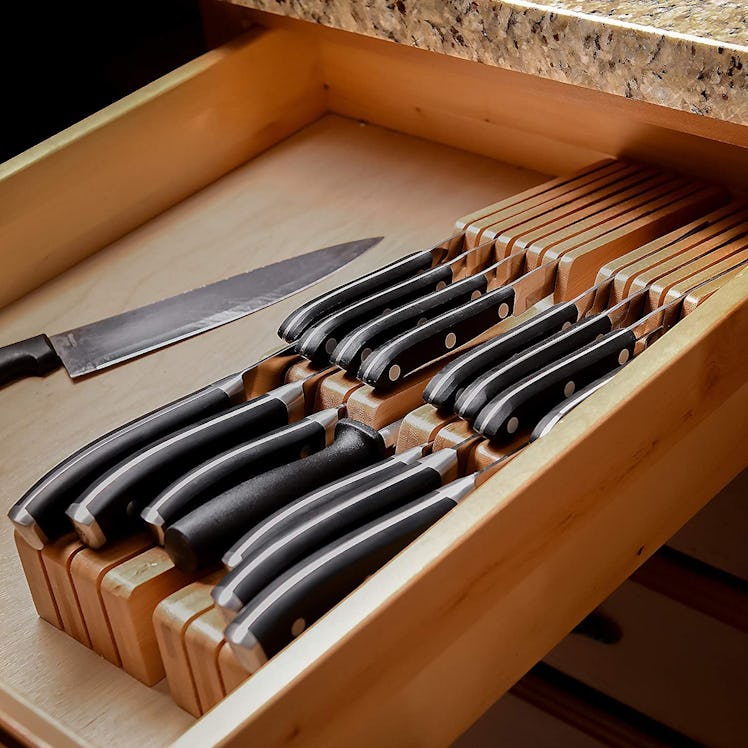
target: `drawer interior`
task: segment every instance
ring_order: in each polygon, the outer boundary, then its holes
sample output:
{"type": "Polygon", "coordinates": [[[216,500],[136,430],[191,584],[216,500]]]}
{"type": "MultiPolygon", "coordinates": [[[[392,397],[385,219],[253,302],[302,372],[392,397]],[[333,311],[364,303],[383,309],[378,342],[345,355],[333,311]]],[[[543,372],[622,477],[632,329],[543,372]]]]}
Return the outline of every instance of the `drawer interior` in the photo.
{"type": "MultiPolygon", "coordinates": [[[[6,300],[27,292],[0,312],[4,343],[44,331],[55,332],[313,248],[372,234],[386,237],[379,247],[316,288],[316,293],[448,235],[457,217],[543,181],[546,175],[594,160],[599,154],[624,152],[609,140],[567,135],[581,117],[573,95],[567,101],[569,116],[555,140],[548,131],[522,132],[523,114],[499,114],[495,96],[487,104],[458,60],[449,69],[462,86],[455,102],[418,86],[419,62],[378,45],[354,44],[347,35],[325,44],[313,32],[301,40],[285,31],[264,36],[236,68],[228,64],[221,81],[234,96],[246,80],[246,100],[258,102],[256,117],[226,115],[211,129],[210,110],[185,112],[181,105],[156,113],[165,134],[173,127],[177,146],[157,167],[150,192],[137,180],[118,184],[123,175],[115,169],[101,201],[88,189],[54,241],[51,221],[67,206],[42,200],[43,232],[27,258],[15,257],[6,300]],[[280,53],[298,49],[299,67],[278,72],[276,97],[269,87],[254,86],[250,67],[260,53],[267,73],[280,53]],[[383,98],[375,83],[383,63],[403,73],[390,95],[383,98]],[[192,146],[204,142],[209,155],[191,167],[192,146]],[[353,45],[359,52],[352,68],[340,63],[353,45]],[[428,97],[429,115],[414,99],[428,97]],[[483,155],[453,148],[443,143],[479,150],[483,155]],[[45,246],[51,261],[39,269],[45,246]],[[358,121],[361,116],[395,130],[358,121]],[[95,249],[88,259],[60,272],[95,249]],[[374,100],[389,102],[375,111],[374,100]]],[[[297,296],[243,320],[74,385],[61,372],[40,381],[28,380],[0,392],[4,487],[8,506],[40,475],[80,445],[123,422],[123,414],[139,414],[243,366],[274,346],[277,322],[303,298],[297,296]]],[[[93,744],[170,743],[194,721],[171,703],[164,687],[147,688],[36,618],[14,550],[9,523],[0,526],[4,578],[0,710],[12,715],[21,700],[32,705],[25,719],[38,734],[62,738],[58,728],[93,744]]],[[[507,503],[509,524],[522,521],[521,510],[510,509],[511,497],[525,490],[537,465],[528,462],[514,469],[501,489],[485,487],[471,510],[453,521],[444,535],[386,570],[385,587],[363,590],[358,601],[371,620],[393,600],[403,622],[444,576],[462,565],[473,574],[460,533],[473,522],[480,545],[496,541],[490,521],[497,500],[507,503]],[[454,564],[424,576],[417,596],[406,602],[401,588],[445,550],[453,551],[454,564]]],[[[142,127],[150,127],[148,107],[178,95],[179,88],[162,85],[140,109],[116,113],[115,121],[130,133],[115,132],[99,152],[97,142],[112,124],[104,122],[77,134],[72,155],[63,142],[10,171],[4,183],[17,196],[24,179],[65,190],[65,158],[86,172],[101,151],[119,163],[136,151],[142,127]]],[[[246,691],[233,697],[188,740],[213,739],[217,720],[237,724],[253,709],[266,715],[262,735],[269,736],[279,694],[322,652],[335,648],[333,623],[309,633],[307,654],[284,656],[246,691]]],[[[577,431],[549,445],[544,457],[543,478],[528,497],[528,511],[545,508],[542,497],[554,480],[570,480],[575,464],[562,461],[567,449],[594,455],[620,437],[621,419],[604,428],[592,410],[579,422],[577,431]],[[593,426],[598,428],[598,451],[584,445],[593,426]]],[[[702,479],[690,504],[664,524],[656,513],[630,529],[628,541],[639,533],[647,555],[726,481],[743,457],[735,450],[723,456],[722,467],[702,479]],[[647,521],[657,525],[657,533],[643,533],[647,521]]],[[[687,374],[701,375],[699,356],[688,358],[692,340],[708,337],[717,357],[723,353],[725,333],[718,330],[721,318],[734,321],[741,293],[737,291],[697,319],[661,355],[685,362],[687,374]]],[[[603,461],[569,515],[595,516],[594,499],[614,493],[616,476],[633,494],[664,468],[656,460],[632,483],[624,472],[641,447],[634,443],[610,476],[603,461]]],[[[638,132],[659,132],[669,148],[659,151],[666,161],[675,161],[679,143],[697,144],[702,162],[725,163],[736,135],[730,130],[714,142],[695,126],[671,131],[661,122],[640,124],[638,132]]],[[[688,454],[697,439],[715,429],[731,434],[724,412],[716,412],[724,399],[742,408],[746,394],[731,380],[711,395],[695,418],[701,432],[684,431],[676,440],[688,454]]],[[[376,655],[382,668],[396,639],[417,658],[404,665],[400,677],[409,684],[392,691],[423,705],[416,693],[433,674],[426,670],[416,677],[419,649],[411,631],[396,631],[376,655]]],[[[627,557],[564,610],[559,631],[625,576],[637,561],[627,557]]],[[[510,589],[502,604],[539,602],[549,583],[542,568],[526,574],[524,585],[510,589]]],[[[611,410],[641,390],[646,377],[664,377],[662,360],[641,371],[599,404],[611,410]]],[[[486,691],[480,702],[467,693],[451,730],[456,734],[498,695],[486,691]]],[[[458,625],[487,595],[478,581],[453,624],[458,625]]],[[[543,630],[502,674],[506,680],[531,649],[555,634],[543,630]]],[[[336,615],[344,631],[357,624],[353,606],[336,615]]],[[[25,209],[15,226],[22,237],[35,217],[25,209]]],[[[376,679],[366,689],[367,704],[382,703],[376,679]]],[[[670,470],[684,454],[668,449],[661,459],[670,470]]],[[[646,413],[657,393],[644,392],[636,412],[646,413]]],[[[561,561],[570,567],[579,560],[568,548],[560,544],[561,561]]],[[[455,655],[430,653],[436,672],[455,655]]],[[[292,714],[303,714],[301,690],[289,701],[292,714]]],[[[454,650],[470,649],[468,629],[454,641],[454,650]]],[[[651,140],[638,148],[631,139],[632,156],[652,152],[651,140]]],[[[592,545],[596,526],[587,524],[580,537],[592,545]]],[[[663,414],[653,427],[667,432],[673,426],[663,414]]],[[[488,635],[488,618],[477,621],[479,639],[488,635]]],[[[371,648],[376,626],[356,646],[371,648]]],[[[622,508],[612,504],[607,522],[611,527],[622,508]]],[[[353,670],[341,674],[341,684],[356,681],[353,670]]],[[[665,494],[674,496],[686,482],[681,479],[665,494]]],[[[318,684],[331,677],[320,667],[318,684]]],[[[450,626],[447,610],[439,627],[450,626]]]]}
{"type": "MultiPolygon", "coordinates": [[[[339,116],[324,117],[4,310],[0,325],[9,340],[25,338],[37,329],[53,330],[66,328],[319,246],[370,235],[385,236],[375,255],[366,255],[323,283],[327,288],[413,249],[446,237],[459,216],[545,180],[544,175],[339,116]]],[[[276,325],[303,297],[296,296],[249,317],[74,385],[63,371],[44,379],[21,382],[0,392],[2,443],[7,445],[2,478],[9,506],[36,478],[73,450],[121,423],[127,414],[139,414],[247,364],[277,344],[276,325]]],[[[0,681],[85,739],[100,745],[130,744],[135,740],[168,743],[194,720],[171,702],[164,685],[151,690],[36,617],[13,545],[11,525],[6,521],[0,524],[4,585],[0,681]]]]}

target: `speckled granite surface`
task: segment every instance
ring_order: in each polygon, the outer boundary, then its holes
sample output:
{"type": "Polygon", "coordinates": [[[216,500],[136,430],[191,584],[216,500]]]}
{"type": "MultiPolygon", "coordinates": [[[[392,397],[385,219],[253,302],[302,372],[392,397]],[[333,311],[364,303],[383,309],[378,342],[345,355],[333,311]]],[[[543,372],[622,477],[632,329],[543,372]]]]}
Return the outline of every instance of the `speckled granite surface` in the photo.
{"type": "Polygon", "coordinates": [[[666,2],[654,0],[548,0],[544,4],[514,1],[365,0],[229,0],[236,4],[273,12],[505,68],[728,121],[748,125],[748,3],[744,0],[681,0],[666,2]]]}

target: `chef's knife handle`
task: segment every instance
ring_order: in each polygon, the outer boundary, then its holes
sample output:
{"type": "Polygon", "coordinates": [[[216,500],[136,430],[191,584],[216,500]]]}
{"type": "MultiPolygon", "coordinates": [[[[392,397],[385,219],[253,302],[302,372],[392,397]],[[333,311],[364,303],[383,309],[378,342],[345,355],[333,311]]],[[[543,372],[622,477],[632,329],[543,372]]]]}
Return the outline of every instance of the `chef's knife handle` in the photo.
{"type": "Polygon", "coordinates": [[[410,373],[481,334],[513,312],[515,296],[513,288],[505,286],[489,292],[465,304],[461,307],[444,313],[419,327],[402,334],[374,351],[362,364],[357,377],[368,384],[380,389],[386,389],[395,385],[410,373]]]}
{"type": "Polygon", "coordinates": [[[229,573],[215,588],[213,596],[219,606],[237,611],[251,600],[276,578],[296,563],[330,542],[391,510],[441,487],[442,477],[438,469],[425,465],[417,464],[383,483],[355,492],[311,513],[307,511],[285,523],[283,528],[277,528],[272,542],[247,550],[244,560],[229,573]]]}
{"type": "Polygon", "coordinates": [[[450,284],[453,279],[453,271],[449,265],[439,265],[418,275],[377,292],[333,312],[308,328],[297,343],[296,351],[315,363],[320,363],[328,359],[340,340],[358,325],[366,323],[382,313],[409,302],[444,285],[450,284]]]}
{"type": "Polygon", "coordinates": [[[41,377],[45,376],[61,367],[62,363],[47,336],[42,334],[15,343],[0,347],[0,387],[22,378],[31,377],[41,377]]]}
{"type": "Polygon", "coordinates": [[[83,541],[91,547],[98,548],[111,538],[122,534],[131,528],[143,506],[158,495],[166,486],[191,468],[244,441],[288,423],[290,406],[278,393],[291,394],[297,391],[300,398],[303,387],[300,383],[292,383],[181,429],[139,450],[116,465],[99,478],[67,509],[67,513],[83,541]]]}
{"type": "Polygon", "coordinates": [[[491,368],[504,362],[513,355],[563,329],[565,325],[572,324],[577,321],[578,314],[576,306],[569,301],[555,305],[496,337],[481,344],[448,364],[432,378],[424,391],[424,400],[440,409],[451,410],[463,389],[474,379],[491,368]]]}
{"type": "Polygon", "coordinates": [[[547,339],[536,343],[498,366],[479,376],[465,388],[455,404],[455,412],[471,424],[489,401],[515,383],[530,374],[579,349],[611,331],[611,320],[606,314],[599,314],[576,324],[566,330],[556,333],[547,339]]]}
{"type": "Polygon", "coordinates": [[[278,332],[281,338],[289,342],[294,342],[316,321],[347,304],[353,303],[359,299],[429,268],[433,265],[433,255],[431,250],[423,250],[408,255],[372,272],[319,296],[300,306],[281,323],[278,332]]]}
{"type": "Polygon", "coordinates": [[[337,420],[337,409],[329,409],[296,422],[276,429],[267,434],[246,441],[204,462],[188,471],[168,486],[141,511],[141,517],[150,527],[159,541],[163,543],[163,533],[166,527],[199,505],[237,484],[265,471],[323,449],[326,445],[328,431],[330,435],[337,420]]]}
{"type": "Polygon", "coordinates": [[[436,492],[408,504],[327,545],[277,578],[247,605],[226,629],[226,636],[240,661],[251,670],[279,652],[305,629],[327,612],[455,506],[455,501],[436,492]]]}
{"type": "Polygon", "coordinates": [[[230,395],[222,388],[213,384],[144,415],[96,439],[61,462],[36,483],[11,509],[9,515],[17,530],[31,545],[38,548],[70,531],[71,527],[65,511],[93,481],[133,452],[186,425],[228,409],[231,404],[230,395]]]}
{"type": "Polygon", "coordinates": [[[331,355],[330,360],[350,373],[355,373],[367,354],[398,335],[425,323],[446,312],[465,305],[478,295],[484,294],[487,288],[488,281],[482,273],[457,281],[446,287],[403,305],[357,328],[343,339],[331,355]]]}
{"type": "Polygon", "coordinates": [[[612,332],[598,341],[524,378],[498,395],[484,407],[476,419],[474,428],[484,435],[497,441],[502,441],[512,437],[516,432],[533,429],[541,418],[557,405],[588,384],[623,365],[633,356],[636,337],[629,328],[612,332]]]}
{"type": "Polygon", "coordinates": [[[217,496],[175,522],[165,532],[165,548],[177,567],[185,571],[192,571],[212,565],[220,560],[224,552],[256,524],[294,499],[332,481],[384,458],[388,449],[380,433],[356,420],[342,419],[336,427],[334,442],[331,446],[307,458],[273,469],[240,484],[217,496]]]}

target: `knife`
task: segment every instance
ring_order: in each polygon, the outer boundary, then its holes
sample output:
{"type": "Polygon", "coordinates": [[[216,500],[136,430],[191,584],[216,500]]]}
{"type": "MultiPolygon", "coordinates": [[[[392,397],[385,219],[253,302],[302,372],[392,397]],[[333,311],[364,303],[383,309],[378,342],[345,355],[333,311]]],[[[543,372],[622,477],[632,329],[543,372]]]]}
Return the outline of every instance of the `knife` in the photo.
{"type": "Polygon", "coordinates": [[[99,548],[110,538],[120,536],[131,528],[142,507],[188,469],[240,443],[287,424],[303,415],[314,384],[326,372],[316,372],[305,379],[283,385],[267,393],[229,408],[217,415],[207,417],[173,432],[129,455],[91,483],[67,508],[66,513],[82,541],[91,548],[99,548]]]}
{"type": "Polygon", "coordinates": [[[296,422],[244,442],[200,464],[184,473],[166,488],[141,511],[141,518],[153,533],[158,542],[162,545],[166,527],[199,505],[236,484],[247,480],[265,471],[302,458],[319,451],[331,443],[335,425],[339,418],[339,408],[329,408],[310,415],[296,422]]]}
{"type": "Polygon", "coordinates": [[[180,571],[192,571],[207,567],[219,561],[226,550],[256,524],[291,501],[334,480],[382,460],[393,450],[400,424],[400,420],[378,431],[353,419],[343,418],[336,425],[333,445],[306,458],[272,469],[231,488],[180,518],[166,530],[164,545],[167,553],[180,571]]]}
{"type": "Polygon", "coordinates": [[[24,377],[45,376],[63,366],[71,378],[76,379],[225,324],[275,303],[315,283],[339,269],[382,240],[381,236],[331,246],[262,267],[132,310],[51,336],[43,334],[0,348],[0,386],[24,377]]]}
{"type": "MultiPolygon", "coordinates": [[[[351,303],[346,304],[309,326],[297,342],[297,352],[314,362],[326,361],[341,339],[359,325],[370,321],[381,314],[386,315],[393,310],[409,303],[424,304],[418,301],[428,293],[442,290],[452,283],[479,268],[493,253],[494,242],[492,241],[461,253],[457,256],[413,277],[382,289],[351,303]]],[[[350,365],[335,361],[348,370],[357,368],[358,364],[350,365]]],[[[422,313],[416,313],[416,319],[422,317],[422,313]]],[[[430,311],[429,305],[425,304],[426,310],[430,311]]]]}
{"type": "Polygon", "coordinates": [[[245,556],[271,543],[295,523],[305,519],[335,502],[370,485],[380,485],[394,476],[402,473],[411,465],[426,455],[433,444],[429,442],[409,449],[325,485],[294,500],[258,524],[227,550],[222,559],[223,564],[229,572],[242,561],[245,556]]]}
{"type": "Polygon", "coordinates": [[[477,346],[446,365],[429,383],[424,391],[424,400],[442,410],[452,410],[458,397],[470,382],[493,367],[506,362],[510,357],[531,345],[608,306],[617,273],[633,264],[651,263],[654,256],[659,255],[662,261],[682,251],[684,239],[692,239],[689,248],[741,222],[743,214],[738,207],[732,205],[709,214],[684,227],[680,227],[649,245],[650,251],[635,250],[606,265],[598,274],[596,285],[570,301],[556,304],[513,328],[477,346]]]}
{"type": "Polygon", "coordinates": [[[29,489],[10,510],[9,516],[19,534],[34,548],[40,549],[47,543],[60,537],[71,529],[65,510],[93,481],[133,452],[177,430],[210,416],[222,413],[243,400],[245,393],[244,381],[261,370],[264,364],[272,359],[274,364],[280,361],[287,367],[296,357],[290,345],[247,368],[140,417],[96,439],[58,464],[29,489]]]}
{"type": "Polygon", "coordinates": [[[640,318],[647,296],[647,291],[643,290],[615,305],[610,309],[588,317],[514,355],[506,361],[474,379],[457,398],[454,409],[459,416],[472,423],[484,407],[497,395],[526,376],[587,345],[616,328],[629,325],[640,318]]]}
{"type": "MultiPolygon", "coordinates": [[[[212,591],[214,601],[229,619],[286,570],[315,551],[344,534],[390,511],[442,486],[446,477],[457,469],[457,451],[449,448],[431,454],[380,483],[363,486],[358,490],[332,499],[322,496],[314,503],[305,502],[302,509],[287,514],[281,522],[274,521],[272,533],[262,533],[266,521],[249,533],[255,542],[240,542],[242,559],[212,591]],[[273,538],[257,543],[258,530],[260,537],[273,538]]],[[[232,549],[227,555],[236,556],[238,551],[232,549]]]]}
{"type": "Polygon", "coordinates": [[[464,239],[464,232],[460,232],[427,249],[412,253],[393,262],[306,302],[292,312],[281,324],[278,330],[279,336],[288,342],[296,342],[310,326],[325,316],[374,293],[436,267],[446,260],[451,259],[462,247],[464,239]]]}
{"type": "Polygon", "coordinates": [[[450,483],[354,530],[320,549],[278,576],[245,606],[227,627],[224,635],[238,659],[248,672],[252,673],[357,587],[455,506],[475,488],[476,473],[450,483]]]}

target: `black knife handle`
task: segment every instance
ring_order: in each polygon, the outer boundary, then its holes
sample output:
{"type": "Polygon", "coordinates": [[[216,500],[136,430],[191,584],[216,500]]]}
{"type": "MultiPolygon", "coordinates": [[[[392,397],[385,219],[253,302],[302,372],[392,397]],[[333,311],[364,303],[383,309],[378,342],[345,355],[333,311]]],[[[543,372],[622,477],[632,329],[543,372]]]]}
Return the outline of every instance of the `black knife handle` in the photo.
{"type": "Polygon", "coordinates": [[[70,531],[71,527],[65,511],[93,481],[133,452],[186,425],[228,409],[232,403],[229,394],[218,386],[210,385],[140,417],[98,438],[65,459],[46,474],[14,505],[9,514],[17,529],[35,548],[70,531]]]}
{"type": "Polygon", "coordinates": [[[219,561],[224,552],[256,524],[294,499],[342,476],[385,458],[387,448],[380,433],[360,422],[343,418],[336,427],[335,440],[331,446],[305,459],[284,465],[259,475],[228,490],[195,509],[170,526],[165,533],[165,549],[177,567],[185,571],[192,571],[209,566],[219,561]]]}
{"type": "Polygon", "coordinates": [[[350,373],[356,372],[367,354],[398,335],[414,328],[448,311],[465,305],[477,295],[485,293],[488,281],[482,273],[455,282],[444,288],[412,301],[357,328],[343,339],[332,353],[330,360],[350,373]]]}
{"type": "Polygon", "coordinates": [[[505,441],[519,431],[532,430],[550,410],[578,390],[626,363],[633,355],[636,338],[630,328],[612,332],[596,342],[555,362],[539,371],[524,378],[491,400],[479,414],[475,421],[474,428],[484,435],[496,441],[505,441]]]}
{"type": "Polygon", "coordinates": [[[306,329],[321,318],[346,305],[388,286],[415,275],[432,266],[433,259],[432,250],[423,250],[408,255],[372,272],[319,296],[300,306],[281,323],[277,334],[288,342],[294,342],[299,339],[306,329]]]}
{"type": "Polygon", "coordinates": [[[440,287],[451,283],[453,279],[452,268],[448,265],[440,265],[414,277],[379,291],[333,312],[308,328],[297,343],[296,351],[316,364],[326,361],[341,339],[359,325],[368,322],[378,315],[406,303],[440,287]]]}
{"type": "Polygon", "coordinates": [[[606,374],[585,387],[577,391],[569,398],[553,408],[537,423],[530,436],[529,441],[532,442],[545,435],[573,410],[598,390],[606,384],[616,375],[618,370],[606,374]]]}
{"type": "Polygon", "coordinates": [[[460,308],[449,311],[414,329],[402,334],[374,351],[362,364],[357,376],[367,384],[383,390],[392,387],[409,374],[481,334],[513,312],[515,296],[514,289],[508,285],[489,292],[465,304],[460,308]]]}
{"type": "Polygon", "coordinates": [[[179,518],[206,501],[224,491],[263,472],[321,450],[326,446],[328,426],[331,432],[337,418],[337,409],[331,409],[274,430],[267,434],[244,442],[210,459],[185,473],[167,487],[142,510],[141,517],[156,533],[158,539],[162,542],[164,529],[179,518]]]}
{"type": "Polygon", "coordinates": [[[259,523],[226,551],[222,559],[224,565],[229,571],[239,564],[245,557],[274,542],[276,538],[286,533],[290,527],[301,523],[335,503],[372,485],[380,485],[394,476],[403,473],[413,461],[412,455],[408,462],[403,461],[403,455],[396,455],[357,471],[314,490],[292,501],[259,523]]]}
{"type": "Polygon", "coordinates": [[[496,396],[521,379],[592,342],[611,331],[611,320],[606,314],[600,314],[575,324],[568,329],[554,334],[546,340],[536,343],[498,366],[479,376],[465,388],[455,404],[455,412],[470,423],[474,421],[482,409],[496,396]]]}
{"type": "Polygon", "coordinates": [[[437,493],[416,500],[336,540],[295,565],[273,581],[243,609],[226,630],[226,637],[242,663],[251,666],[252,654],[258,664],[276,654],[304,630],[342,600],[369,576],[378,570],[456,505],[455,501],[437,493]]]}
{"type": "Polygon", "coordinates": [[[195,466],[240,443],[287,423],[289,416],[288,405],[273,393],[293,389],[290,384],[181,429],[143,448],[113,467],[97,480],[68,508],[67,513],[83,541],[91,547],[99,547],[111,538],[127,532],[137,520],[141,509],[175,479],[195,466]]]}
{"type": "Polygon", "coordinates": [[[258,547],[249,552],[243,561],[224,578],[215,589],[214,599],[222,607],[221,591],[231,596],[231,609],[237,611],[255,597],[269,584],[289,568],[326,544],[384,514],[440,487],[443,479],[437,469],[417,463],[399,475],[394,476],[378,485],[368,487],[336,501],[317,511],[285,524],[285,531],[276,534],[272,543],[258,547]]]}
{"type": "Polygon", "coordinates": [[[449,363],[431,379],[424,391],[424,400],[440,409],[451,410],[463,389],[475,378],[491,368],[504,362],[513,355],[563,329],[565,325],[570,325],[577,321],[578,315],[576,306],[568,301],[555,305],[496,337],[481,344],[449,363]]]}
{"type": "Polygon", "coordinates": [[[0,387],[22,378],[31,377],[43,377],[61,367],[62,363],[47,336],[42,334],[15,343],[0,347],[0,387]]]}

